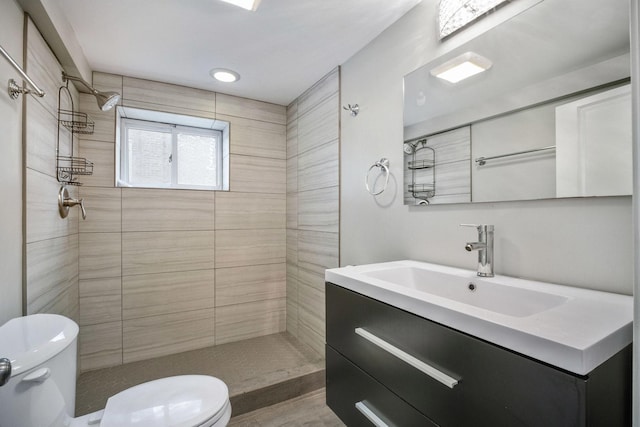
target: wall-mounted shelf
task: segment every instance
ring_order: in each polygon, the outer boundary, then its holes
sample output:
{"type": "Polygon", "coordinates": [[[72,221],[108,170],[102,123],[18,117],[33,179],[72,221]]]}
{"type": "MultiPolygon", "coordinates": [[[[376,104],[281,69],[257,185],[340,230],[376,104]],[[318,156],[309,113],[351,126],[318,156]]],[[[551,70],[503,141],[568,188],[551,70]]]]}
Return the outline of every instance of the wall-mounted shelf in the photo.
{"type": "Polygon", "coordinates": [[[74,157],[75,135],[80,134],[92,134],[94,131],[94,122],[90,120],[87,114],[75,111],[73,99],[69,90],[67,80],[67,85],[59,87],[58,106],[58,127],[56,147],[56,164],[57,180],[64,185],[74,185],[79,186],[83,184],[78,181],[78,176],[93,175],[93,163],[82,157],[74,157]],[[69,155],[64,155],[60,153],[61,127],[70,131],[70,140],[69,155]],[[61,100],[64,92],[68,98],[72,109],[69,110],[61,108],[61,100]]]}
{"type": "Polygon", "coordinates": [[[411,181],[408,185],[408,191],[414,199],[421,201],[428,201],[427,199],[434,197],[436,193],[436,181],[435,177],[436,161],[436,153],[434,148],[427,146],[427,139],[424,138],[413,141],[407,141],[404,145],[405,154],[412,156],[406,163],[406,168],[411,171],[411,181]]]}
{"type": "Polygon", "coordinates": [[[408,169],[414,170],[419,169],[426,169],[433,168],[435,165],[435,161],[432,159],[424,159],[422,160],[409,161],[408,164],[408,169]]]}
{"type": "Polygon", "coordinates": [[[78,134],[93,134],[94,130],[94,122],[89,119],[87,114],[85,113],[61,109],[58,112],[58,119],[60,124],[73,133],[78,134]]]}

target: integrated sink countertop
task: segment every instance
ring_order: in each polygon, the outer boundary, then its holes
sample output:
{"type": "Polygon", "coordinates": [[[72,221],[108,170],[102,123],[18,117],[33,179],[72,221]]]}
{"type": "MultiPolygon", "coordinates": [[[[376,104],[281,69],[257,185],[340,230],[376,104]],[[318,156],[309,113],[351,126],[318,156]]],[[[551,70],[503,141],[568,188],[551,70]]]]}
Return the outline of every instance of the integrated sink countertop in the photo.
{"type": "Polygon", "coordinates": [[[630,296],[520,279],[497,275],[491,278],[479,278],[474,271],[414,261],[397,261],[384,263],[345,267],[326,270],[325,277],[327,281],[460,331],[579,375],[585,375],[632,342],[633,298],[630,296]]]}

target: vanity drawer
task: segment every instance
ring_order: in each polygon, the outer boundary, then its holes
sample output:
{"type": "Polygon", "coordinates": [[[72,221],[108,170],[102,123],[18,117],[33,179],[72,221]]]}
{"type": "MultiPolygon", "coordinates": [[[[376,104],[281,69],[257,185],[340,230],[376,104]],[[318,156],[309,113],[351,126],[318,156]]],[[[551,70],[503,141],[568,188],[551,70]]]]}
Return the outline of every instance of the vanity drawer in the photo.
{"type": "Polygon", "coordinates": [[[330,347],[327,345],[326,352],[327,376],[326,387],[327,404],[342,420],[349,427],[393,426],[438,427],[434,423],[383,386],[330,347]],[[368,419],[366,413],[372,413],[374,418],[368,419]]]}
{"type": "Polygon", "coordinates": [[[328,283],[326,296],[327,322],[327,344],[438,424],[442,426],[524,426],[565,427],[586,425],[586,378],[578,377],[511,352],[504,349],[340,287],[328,283]],[[436,379],[415,367],[424,368],[442,373],[442,378],[436,379]],[[398,351],[404,353],[400,358],[392,353],[398,351]]]}

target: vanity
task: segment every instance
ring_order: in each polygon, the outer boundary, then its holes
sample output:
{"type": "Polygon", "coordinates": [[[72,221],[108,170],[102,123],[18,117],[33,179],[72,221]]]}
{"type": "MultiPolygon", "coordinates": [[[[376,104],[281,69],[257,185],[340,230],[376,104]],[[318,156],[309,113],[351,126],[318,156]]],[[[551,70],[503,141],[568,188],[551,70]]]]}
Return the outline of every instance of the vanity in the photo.
{"type": "Polygon", "coordinates": [[[399,261],[326,270],[327,404],[348,426],[559,426],[631,426],[631,385],[632,297],[628,296],[500,276],[481,278],[473,271],[414,261],[399,261]]]}

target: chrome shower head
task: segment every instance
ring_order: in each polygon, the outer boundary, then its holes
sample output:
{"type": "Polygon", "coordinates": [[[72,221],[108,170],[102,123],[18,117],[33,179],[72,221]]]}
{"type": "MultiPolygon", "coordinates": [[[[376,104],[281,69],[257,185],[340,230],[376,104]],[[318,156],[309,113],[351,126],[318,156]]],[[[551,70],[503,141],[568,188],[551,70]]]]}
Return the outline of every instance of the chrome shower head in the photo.
{"type": "Polygon", "coordinates": [[[120,94],[116,92],[101,92],[94,89],[93,95],[96,97],[97,103],[99,107],[102,111],[108,111],[119,102],[120,98],[120,94]]]}
{"type": "Polygon", "coordinates": [[[81,78],[68,75],[64,71],[62,76],[64,81],[70,80],[78,82],[85,86],[89,90],[91,94],[95,96],[99,107],[103,111],[108,111],[119,102],[120,98],[120,94],[116,92],[103,92],[99,91],[93,87],[81,78]]]}
{"type": "Polygon", "coordinates": [[[408,154],[413,154],[413,153],[415,149],[415,145],[408,142],[405,142],[403,148],[405,153],[408,154]]]}

